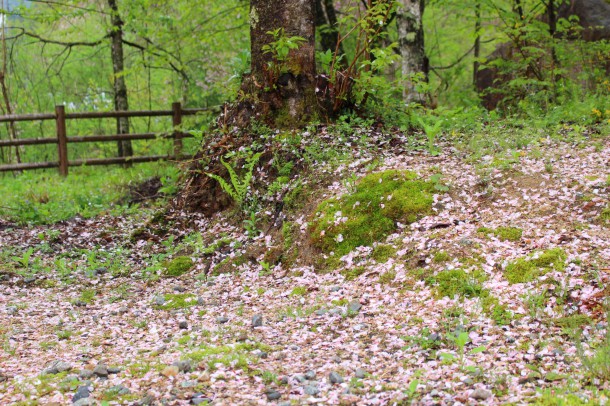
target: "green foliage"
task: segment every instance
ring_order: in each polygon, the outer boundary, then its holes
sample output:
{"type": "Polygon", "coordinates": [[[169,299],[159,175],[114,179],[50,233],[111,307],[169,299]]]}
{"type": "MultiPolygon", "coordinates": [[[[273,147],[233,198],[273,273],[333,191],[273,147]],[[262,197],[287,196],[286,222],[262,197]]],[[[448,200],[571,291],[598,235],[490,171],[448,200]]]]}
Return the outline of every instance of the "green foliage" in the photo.
{"type": "Polygon", "coordinates": [[[290,294],[292,296],[304,296],[306,295],[308,291],[307,287],[301,286],[297,286],[295,287],[294,287],[290,294]]]}
{"type": "Polygon", "coordinates": [[[242,207],[247,196],[253,174],[254,168],[258,162],[262,154],[261,153],[257,153],[246,158],[246,162],[244,166],[245,171],[242,178],[237,173],[235,168],[221,158],[221,162],[228,172],[230,180],[230,184],[224,179],[222,177],[215,174],[207,173],[208,176],[218,181],[224,191],[241,207],[242,207]]]}
{"type": "Polygon", "coordinates": [[[599,217],[603,225],[604,224],[606,226],[610,226],[610,205],[602,210],[599,217]]]}
{"type": "Polygon", "coordinates": [[[504,270],[504,275],[511,284],[531,282],[537,277],[553,270],[557,271],[561,271],[565,269],[567,256],[565,252],[560,248],[554,248],[541,252],[537,252],[528,258],[520,258],[508,264],[504,270]]]}
{"type": "Polygon", "coordinates": [[[580,329],[587,325],[591,325],[593,321],[589,316],[581,314],[575,314],[573,315],[567,316],[555,319],[551,322],[556,325],[565,329],[568,330],[580,329]]]}
{"type": "Polygon", "coordinates": [[[298,63],[292,64],[289,58],[290,51],[298,49],[305,41],[305,38],[298,36],[294,36],[288,37],[283,28],[278,28],[274,30],[266,33],[274,38],[272,41],[262,47],[263,53],[271,54],[273,61],[269,62],[268,71],[270,75],[269,81],[274,84],[281,74],[291,72],[295,74],[299,74],[298,63]]]}
{"type": "Polygon", "coordinates": [[[414,173],[392,170],[368,175],[361,179],[354,191],[339,198],[335,198],[324,201],[318,207],[310,228],[310,238],[315,246],[328,253],[333,252],[337,255],[344,255],[359,246],[370,246],[396,230],[396,222],[410,224],[431,211],[433,186],[430,182],[417,180],[414,173]]]}
{"type": "Polygon", "coordinates": [[[392,270],[391,270],[384,273],[379,276],[379,282],[382,284],[389,284],[393,282],[396,276],[396,272],[392,270]]]}
{"type": "Polygon", "coordinates": [[[581,342],[582,330],[577,330],[576,344],[578,357],[580,358],[583,368],[591,377],[600,379],[601,381],[605,382],[610,380],[610,328],[605,328],[605,335],[601,342],[593,348],[593,352],[590,356],[586,354],[581,342]]]}
{"type": "Polygon", "coordinates": [[[162,271],[162,275],[168,277],[178,277],[186,273],[192,269],[194,265],[193,260],[189,257],[183,256],[179,256],[165,262],[162,271]]]}

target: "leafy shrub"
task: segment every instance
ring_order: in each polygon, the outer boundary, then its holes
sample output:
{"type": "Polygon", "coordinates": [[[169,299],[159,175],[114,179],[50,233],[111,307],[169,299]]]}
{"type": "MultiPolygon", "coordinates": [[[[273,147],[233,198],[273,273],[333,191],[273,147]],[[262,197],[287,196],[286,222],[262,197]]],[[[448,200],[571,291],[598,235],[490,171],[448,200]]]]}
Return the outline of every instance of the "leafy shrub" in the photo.
{"type": "Polygon", "coordinates": [[[324,252],[333,252],[338,255],[344,255],[359,246],[369,246],[385,237],[396,230],[396,222],[408,224],[414,222],[422,216],[431,212],[433,187],[432,183],[416,179],[415,173],[392,170],[365,176],[355,187],[355,191],[338,198],[333,198],[322,202],[318,207],[310,229],[311,242],[324,252]]]}

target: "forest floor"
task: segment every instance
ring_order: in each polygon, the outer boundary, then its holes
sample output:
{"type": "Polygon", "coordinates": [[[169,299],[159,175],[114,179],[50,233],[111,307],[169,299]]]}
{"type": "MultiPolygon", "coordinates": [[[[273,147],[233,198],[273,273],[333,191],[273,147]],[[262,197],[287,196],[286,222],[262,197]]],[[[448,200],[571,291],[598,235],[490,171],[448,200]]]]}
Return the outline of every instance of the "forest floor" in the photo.
{"type": "MultiPolygon", "coordinates": [[[[0,404],[227,404],[332,404],[353,405],[418,404],[426,405],[493,404],[606,404],[610,395],[610,345],[604,301],[610,288],[610,138],[599,138],[575,144],[546,139],[505,158],[485,154],[476,162],[447,143],[437,157],[424,152],[386,152],[375,171],[393,169],[414,171],[424,179],[442,172],[442,184],[434,198],[433,213],[400,228],[375,247],[360,247],[341,259],[338,269],[320,272],[303,262],[272,265],[265,254],[282,243],[272,231],[250,239],[227,213],[208,218],[193,213],[169,212],[167,229],[161,231],[155,219],[156,209],[143,209],[121,216],[103,215],[88,219],[76,218],[48,226],[21,226],[0,220],[0,342],[0,404]],[[178,257],[190,257],[189,272],[177,277],[156,278],[151,259],[168,260],[178,257]],[[212,272],[218,263],[231,268],[233,272],[212,272]]],[[[321,194],[327,197],[348,193],[350,185],[337,177],[321,194]]],[[[356,159],[356,164],[337,167],[337,173],[366,174],[366,166],[356,159]]],[[[305,237],[311,209],[291,219],[305,237]]]]}

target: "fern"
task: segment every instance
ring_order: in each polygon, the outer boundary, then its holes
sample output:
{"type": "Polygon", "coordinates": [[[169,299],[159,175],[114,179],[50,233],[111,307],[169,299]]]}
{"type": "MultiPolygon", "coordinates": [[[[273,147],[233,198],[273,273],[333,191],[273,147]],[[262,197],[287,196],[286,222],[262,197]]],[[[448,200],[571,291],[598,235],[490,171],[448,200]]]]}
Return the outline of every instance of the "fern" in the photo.
{"type": "Polygon", "coordinates": [[[245,172],[243,178],[241,179],[234,168],[228,163],[221,158],[221,163],[228,170],[230,181],[230,185],[225,179],[215,174],[207,173],[205,174],[218,182],[223,190],[239,205],[242,205],[247,195],[249,185],[253,176],[253,171],[260,158],[261,153],[258,153],[248,158],[245,167],[245,172]]]}

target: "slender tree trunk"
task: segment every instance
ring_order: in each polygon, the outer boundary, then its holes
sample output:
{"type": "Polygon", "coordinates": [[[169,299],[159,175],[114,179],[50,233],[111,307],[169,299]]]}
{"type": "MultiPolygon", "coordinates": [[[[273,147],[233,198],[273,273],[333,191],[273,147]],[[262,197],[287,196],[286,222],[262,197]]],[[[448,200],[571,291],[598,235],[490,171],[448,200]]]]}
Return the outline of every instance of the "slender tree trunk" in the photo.
{"type": "Polygon", "coordinates": [[[474,52],[474,56],[475,60],[473,66],[473,84],[476,85],[477,78],[480,66],[479,57],[480,59],[481,46],[481,42],[480,33],[482,25],[481,20],[481,4],[480,0],[478,0],[475,7],[475,35],[474,52]]]}
{"type": "Polygon", "coordinates": [[[251,102],[239,105],[235,124],[242,125],[256,115],[258,119],[263,118],[268,124],[279,127],[300,127],[316,117],[319,111],[316,94],[315,39],[315,6],[313,1],[293,0],[272,1],[264,0],[251,0],[250,4],[251,63],[251,76],[245,79],[242,85],[245,94],[251,96],[251,102]],[[287,38],[298,36],[304,39],[297,49],[291,50],[286,61],[276,61],[272,52],[265,52],[264,47],[275,40],[268,32],[282,28],[287,38]]]}
{"type": "MultiPolygon", "coordinates": [[[[6,110],[6,114],[10,115],[13,113],[10,101],[9,90],[6,81],[6,74],[8,70],[7,65],[7,53],[5,29],[5,15],[1,13],[2,19],[2,24],[0,24],[0,29],[1,31],[0,36],[2,52],[2,56],[0,74],[0,85],[4,104],[4,108],[1,110],[6,110]]],[[[9,128],[9,137],[12,139],[17,139],[17,133],[14,122],[9,122],[8,126],[9,128]]],[[[15,155],[17,163],[21,163],[21,159],[19,147],[15,145],[15,155]]],[[[4,0],[0,1],[0,9],[6,10],[4,0]]],[[[8,154],[10,162],[10,148],[8,154]]]]}
{"type": "MultiPolygon", "coordinates": [[[[115,110],[120,111],[125,111],[129,110],[128,99],[128,93],[124,73],[123,29],[124,24],[119,14],[118,5],[116,0],[108,0],[108,5],[111,11],[111,23],[112,27],[111,34],[111,53],[114,77],[114,98],[115,110]]],[[[118,141],[118,155],[122,157],[133,155],[133,151],[131,141],[118,141]]],[[[129,119],[125,117],[117,119],[117,134],[129,134],[129,119]]]]}
{"type": "Polygon", "coordinates": [[[406,82],[406,86],[403,90],[403,99],[408,103],[413,102],[424,103],[426,95],[417,91],[416,86],[416,80],[413,80],[417,74],[422,74],[425,81],[428,73],[428,62],[425,54],[424,39],[424,33],[422,19],[424,12],[424,0],[399,0],[400,5],[397,12],[397,21],[400,51],[402,59],[402,74],[403,78],[406,82]]]}
{"type": "Polygon", "coordinates": [[[340,55],[344,53],[342,45],[340,43],[338,50],[337,47],[339,41],[338,22],[333,0],[315,0],[316,10],[316,27],[325,27],[320,33],[320,43],[322,51],[331,50],[332,52],[336,52],[340,55]]]}

